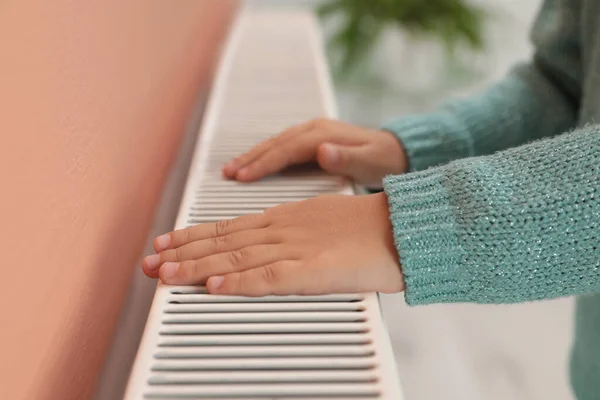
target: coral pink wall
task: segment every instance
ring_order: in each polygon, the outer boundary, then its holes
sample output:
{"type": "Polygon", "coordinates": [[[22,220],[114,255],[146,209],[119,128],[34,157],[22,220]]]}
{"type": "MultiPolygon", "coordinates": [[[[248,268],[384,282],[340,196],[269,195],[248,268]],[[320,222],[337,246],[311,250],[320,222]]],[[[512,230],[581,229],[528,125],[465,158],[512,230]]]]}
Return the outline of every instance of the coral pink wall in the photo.
{"type": "Polygon", "coordinates": [[[105,356],[136,259],[140,254],[159,195],[199,86],[209,82],[208,74],[235,6],[234,0],[113,0],[91,1],[69,0],[4,0],[0,5],[0,241],[1,245],[0,330],[0,399],[84,399],[90,396],[105,356]]]}

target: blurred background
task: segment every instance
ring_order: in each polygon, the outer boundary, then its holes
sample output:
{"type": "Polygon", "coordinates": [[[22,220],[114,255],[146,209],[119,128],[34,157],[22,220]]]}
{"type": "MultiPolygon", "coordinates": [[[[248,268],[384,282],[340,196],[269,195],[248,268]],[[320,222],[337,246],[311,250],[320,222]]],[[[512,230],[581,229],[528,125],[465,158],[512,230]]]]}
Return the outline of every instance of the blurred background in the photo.
{"type": "MultiPolygon", "coordinates": [[[[572,333],[572,298],[526,304],[497,306],[464,304],[431,306],[412,308],[407,307],[401,295],[382,295],[383,309],[405,394],[408,400],[460,399],[464,400],[545,399],[560,400],[573,398],[568,383],[568,355],[572,333]]],[[[429,111],[454,96],[464,96],[478,91],[503,77],[515,62],[527,60],[532,50],[528,39],[529,29],[540,5],[540,1],[498,0],[467,1],[468,6],[479,11],[482,47],[473,49],[467,42],[459,43],[450,56],[443,39],[432,34],[424,35],[390,25],[380,36],[363,63],[354,63],[351,73],[346,72],[338,54],[346,49],[329,46],[330,65],[333,71],[340,118],[358,124],[377,127],[384,121],[404,114],[429,111]]],[[[255,0],[253,4],[260,7],[317,7],[330,2],[300,0],[292,1],[255,0]]],[[[329,39],[341,31],[346,16],[343,9],[338,9],[331,16],[322,20],[324,32],[329,39]]],[[[396,0],[398,9],[420,2],[425,7],[438,2],[396,0]]],[[[427,10],[422,10],[420,15],[427,17],[427,10]]]]}

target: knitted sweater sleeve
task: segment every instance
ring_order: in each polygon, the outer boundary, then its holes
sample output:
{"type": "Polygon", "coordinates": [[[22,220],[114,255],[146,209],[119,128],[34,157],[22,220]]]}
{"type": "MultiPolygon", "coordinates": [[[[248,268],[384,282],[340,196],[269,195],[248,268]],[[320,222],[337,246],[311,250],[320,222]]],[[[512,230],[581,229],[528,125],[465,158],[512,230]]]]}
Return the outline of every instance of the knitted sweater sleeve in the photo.
{"type": "Polygon", "coordinates": [[[471,98],[454,100],[432,113],[402,117],[382,126],[399,138],[406,150],[411,171],[416,171],[443,164],[456,159],[489,154],[545,137],[554,136],[572,129],[575,125],[581,94],[581,68],[579,42],[578,8],[572,0],[545,0],[532,30],[531,39],[536,49],[532,62],[516,66],[505,79],[482,93],[471,98]]]}
{"type": "Polygon", "coordinates": [[[395,240],[406,281],[406,298],[409,304],[423,304],[437,302],[509,303],[600,291],[600,125],[592,125],[554,138],[546,139],[486,156],[461,159],[443,166],[409,174],[386,177],[384,187],[388,197],[395,240]]]}

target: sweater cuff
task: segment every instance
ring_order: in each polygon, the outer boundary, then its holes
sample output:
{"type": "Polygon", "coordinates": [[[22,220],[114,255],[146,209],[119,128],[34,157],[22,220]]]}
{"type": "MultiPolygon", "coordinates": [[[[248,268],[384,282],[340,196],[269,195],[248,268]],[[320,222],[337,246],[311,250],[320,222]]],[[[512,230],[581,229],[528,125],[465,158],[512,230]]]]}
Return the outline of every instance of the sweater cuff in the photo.
{"type": "Polygon", "coordinates": [[[457,207],[452,204],[444,184],[445,180],[443,168],[434,168],[426,171],[394,176],[389,176],[384,179],[384,189],[388,198],[395,243],[400,259],[406,284],[405,295],[408,304],[413,305],[443,302],[455,302],[468,301],[470,280],[465,268],[468,261],[466,254],[462,247],[456,220],[457,207]]]}
{"type": "Polygon", "coordinates": [[[410,171],[421,171],[433,166],[441,165],[457,159],[469,156],[471,152],[468,141],[468,133],[466,127],[458,118],[451,113],[441,111],[435,113],[406,116],[386,123],[381,128],[394,134],[401,142],[408,157],[410,171]]]}

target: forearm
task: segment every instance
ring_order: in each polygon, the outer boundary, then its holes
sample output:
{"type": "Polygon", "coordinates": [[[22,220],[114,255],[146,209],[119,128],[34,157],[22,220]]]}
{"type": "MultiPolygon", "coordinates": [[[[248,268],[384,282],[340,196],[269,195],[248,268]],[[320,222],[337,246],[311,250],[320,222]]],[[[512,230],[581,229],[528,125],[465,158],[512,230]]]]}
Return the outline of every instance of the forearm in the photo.
{"type": "Polygon", "coordinates": [[[561,90],[552,83],[536,65],[529,64],[515,68],[507,78],[477,96],[453,101],[433,113],[404,117],[386,124],[383,129],[391,131],[400,139],[407,153],[411,171],[418,171],[462,158],[489,154],[545,137],[555,136],[573,127],[576,119],[577,106],[561,90]]]}
{"type": "Polygon", "coordinates": [[[488,156],[465,159],[425,171],[386,178],[384,186],[389,200],[396,244],[405,277],[407,301],[412,304],[451,302],[508,303],[600,291],[600,143],[600,126],[597,125],[488,156]]]}
{"type": "Polygon", "coordinates": [[[545,0],[531,32],[531,39],[536,51],[530,63],[518,66],[503,80],[477,96],[451,102],[436,112],[421,115],[404,117],[386,124],[383,128],[395,133],[406,149],[411,172],[443,164],[461,158],[486,155],[538,139],[558,135],[573,128],[578,114],[582,80],[579,41],[580,27],[571,7],[555,0],[545,0]]]}

